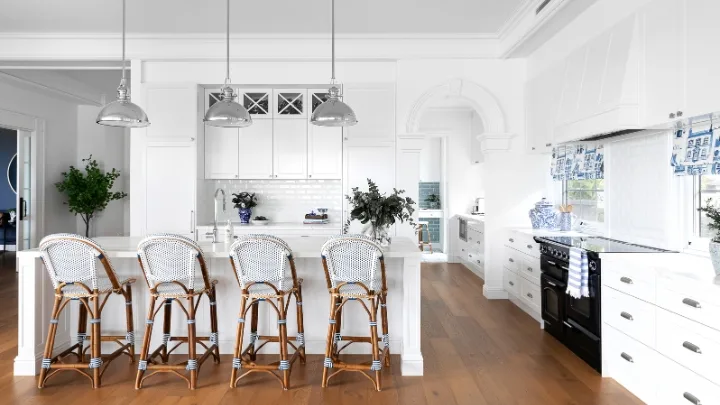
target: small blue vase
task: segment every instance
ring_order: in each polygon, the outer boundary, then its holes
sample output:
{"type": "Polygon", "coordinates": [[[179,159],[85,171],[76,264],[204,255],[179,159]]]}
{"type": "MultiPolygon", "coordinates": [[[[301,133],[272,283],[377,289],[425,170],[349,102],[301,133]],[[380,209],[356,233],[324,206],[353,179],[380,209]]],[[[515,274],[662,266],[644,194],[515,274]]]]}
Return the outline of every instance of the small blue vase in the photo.
{"type": "Polygon", "coordinates": [[[249,224],[252,213],[252,210],[249,208],[239,208],[238,212],[240,219],[241,224],[249,224]]]}

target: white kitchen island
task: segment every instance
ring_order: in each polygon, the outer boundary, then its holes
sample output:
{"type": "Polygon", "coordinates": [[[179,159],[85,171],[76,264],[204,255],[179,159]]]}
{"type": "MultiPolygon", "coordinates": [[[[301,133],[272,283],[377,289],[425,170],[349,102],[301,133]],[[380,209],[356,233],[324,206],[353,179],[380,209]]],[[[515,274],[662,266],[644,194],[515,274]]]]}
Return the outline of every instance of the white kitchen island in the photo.
{"type": "MultiPolygon", "coordinates": [[[[401,355],[403,376],[418,376],[423,374],[423,359],[420,346],[421,309],[420,261],[421,253],[410,239],[397,237],[384,252],[388,283],[388,311],[391,353],[401,355]]],[[[38,373],[54,298],[52,284],[36,248],[16,253],[19,260],[18,329],[18,353],[14,363],[14,375],[30,376],[38,373]]],[[[303,301],[306,350],[308,354],[324,354],[329,308],[329,297],[320,256],[320,249],[326,237],[304,237],[284,238],[293,250],[298,276],[303,279],[303,301]]],[[[221,353],[230,355],[233,351],[239,306],[240,289],[233,274],[228,255],[229,245],[224,243],[214,244],[200,242],[208,264],[210,277],[218,280],[217,292],[220,344],[221,353]]],[[[95,239],[106,251],[119,278],[132,277],[137,280],[133,287],[135,342],[138,351],[142,341],[149,295],[147,286],[137,260],[137,247],[140,237],[101,237],[95,239]]],[[[124,299],[112,295],[102,313],[102,329],[104,334],[125,335],[124,299]]],[[[70,311],[65,310],[61,316],[55,346],[56,353],[75,343],[77,324],[77,303],[73,302],[70,311]]],[[[342,333],[346,335],[369,335],[367,316],[358,304],[346,306],[343,312],[342,333]]],[[[278,332],[275,314],[260,306],[259,334],[272,334],[278,332]]],[[[202,301],[197,316],[198,335],[209,335],[209,305],[202,301]]],[[[173,335],[186,336],[185,322],[180,311],[173,311],[173,335]]],[[[348,348],[347,353],[370,353],[370,345],[354,344],[348,348]]],[[[295,311],[289,311],[288,336],[292,338],[296,333],[295,311]]],[[[157,324],[153,336],[153,347],[162,340],[161,325],[157,324]]],[[[278,345],[269,344],[263,349],[263,353],[278,353],[278,345]]],[[[103,352],[111,350],[109,345],[103,352]]]]}

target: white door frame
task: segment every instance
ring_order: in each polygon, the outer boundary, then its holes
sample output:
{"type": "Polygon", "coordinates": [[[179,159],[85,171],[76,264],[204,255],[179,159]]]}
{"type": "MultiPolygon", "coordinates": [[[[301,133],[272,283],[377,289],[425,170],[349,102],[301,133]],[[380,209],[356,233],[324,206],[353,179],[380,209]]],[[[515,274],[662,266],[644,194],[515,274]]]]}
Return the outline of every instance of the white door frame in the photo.
{"type": "MultiPolygon", "coordinates": [[[[38,235],[44,235],[44,189],[45,184],[44,165],[45,158],[44,151],[45,119],[7,110],[0,109],[0,127],[26,133],[30,135],[32,148],[31,149],[31,192],[32,200],[30,204],[28,216],[31,218],[30,225],[30,247],[36,247],[38,242],[38,235]]],[[[18,250],[21,248],[19,239],[16,244],[18,250]]],[[[18,170],[22,170],[22,165],[18,162],[18,170]]]]}

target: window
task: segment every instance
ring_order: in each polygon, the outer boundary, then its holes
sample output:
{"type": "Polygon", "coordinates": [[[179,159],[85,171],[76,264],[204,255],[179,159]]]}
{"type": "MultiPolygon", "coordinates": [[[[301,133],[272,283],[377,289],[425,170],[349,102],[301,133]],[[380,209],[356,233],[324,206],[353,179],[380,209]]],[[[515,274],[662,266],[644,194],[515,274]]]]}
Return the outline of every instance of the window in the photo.
{"type": "Polygon", "coordinates": [[[592,180],[568,180],[564,182],[563,189],[563,198],[564,204],[573,206],[573,213],[575,213],[580,221],[594,223],[604,223],[605,219],[605,198],[604,179],[594,179],[592,180]]]}
{"type": "Polygon", "coordinates": [[[720,175],[702,175],[693,177],[694,188],[693,199],[693,233],[696,238],[707,239],[713,236],[707,227],[708,219],[705,215],[698,211],[699,208],[706,205],[708,199],[712,199],[713,203],[716,205],[720,204],[720,175]]]}

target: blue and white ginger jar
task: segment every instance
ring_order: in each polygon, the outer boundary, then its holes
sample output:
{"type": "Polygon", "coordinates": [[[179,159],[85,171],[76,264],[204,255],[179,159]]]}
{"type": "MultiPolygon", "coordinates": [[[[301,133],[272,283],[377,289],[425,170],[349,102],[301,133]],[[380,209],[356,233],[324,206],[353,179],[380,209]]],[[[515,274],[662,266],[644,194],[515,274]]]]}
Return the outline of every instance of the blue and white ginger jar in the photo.
{"type": "Polygon", "coordinates": [[[529,211],[529,215],[533,229],[557,229],[557,212],[553,209],[553,204],[543,197],[541,200],[535,204],[535,208],[529,211]]]}

